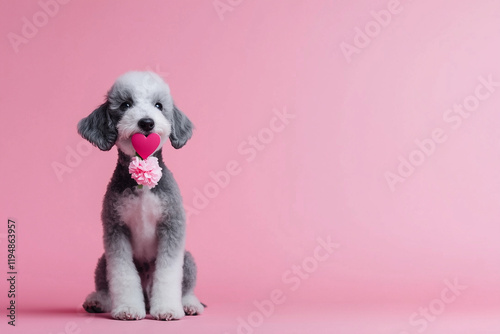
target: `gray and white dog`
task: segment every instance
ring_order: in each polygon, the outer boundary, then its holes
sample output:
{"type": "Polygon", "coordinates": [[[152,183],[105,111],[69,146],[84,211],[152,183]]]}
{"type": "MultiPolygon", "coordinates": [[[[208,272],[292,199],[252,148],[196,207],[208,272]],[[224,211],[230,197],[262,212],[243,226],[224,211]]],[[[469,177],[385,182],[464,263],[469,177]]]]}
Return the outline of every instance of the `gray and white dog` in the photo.
{"type": "Polygon", "coordinates": [[[163,162],[161,148],[168,138],[175,149],[182,148],[191,137],[193,126],[190,120],[174,105],[168,85],[156,74],[151,72],[128,72],[117,79],[109,91],[105,102],[77,124],[80,135],[102,150],[108,152],[115,144],[118,149],[118,161],[104,197],[102,216],[105,253],[98,261],[95,273],[95,290],[86,299],[83,306],[87,312],[110,312],[114,319],[132,320],[145,318],[147,310],[154,319],[165,320],[181,319],[184,315],[202,314],[204,307],[193,292],[196,280],[196,266],[190,253],[185,251],[185,214],[179,189],[172,175],[163,162]],[[153,155],[158,158],[162,174],[157,186],[151,189],[144,187],[138,190],[137,183],[130,176],[128,168],[135,151],[131,143],[131,136],[136,133],[149,134],[156,133],[161,137],[160,145],[153,155]]]}

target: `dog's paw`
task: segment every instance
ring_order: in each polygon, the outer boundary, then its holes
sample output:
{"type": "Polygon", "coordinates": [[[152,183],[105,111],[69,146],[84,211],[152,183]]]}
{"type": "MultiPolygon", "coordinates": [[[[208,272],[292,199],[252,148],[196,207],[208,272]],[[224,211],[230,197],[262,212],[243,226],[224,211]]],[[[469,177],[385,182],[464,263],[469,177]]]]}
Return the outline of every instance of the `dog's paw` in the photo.
{"type": "Polygon", "coordinates": [[[182,299],[182,303],[184,311],[186,315],[200,315],[202,314],[204,310],[204,306],[202,305],[198,299],[194,294],[189,294],[191,295],[184,296],[182,299]]]}
{"type": "Polygon", "coordinates": [[[164,321],[176,320],[180,319],[185,315],[183,310],[182,305],[168,305],[162,306],[164,305],[160,306],[153,306],[150,311],[150,314],[154,319],[159,320],[166,320],[164,321]]]}
{"type": "Polygon", "coordinates": [[[108,294],[104,292],[93,292],[88,296],[82,306],[89,313],[104,313],[110,311],[110,299],[108,294]]]}
{"type": "Polygon", "coordinates": [[[91,313],[104,313],[105,311],[102,305],[99,301],[85,301],[82,305],[86,312],[91,313]]]}
{"type": "Polygon", "coordinates": [[[126,306],[119,306],[114,308],[111,312],[111,316],[115,319],[120,320],[139,320],[145,318],[146,314],[145,308],[141,308],[126,306]]]}

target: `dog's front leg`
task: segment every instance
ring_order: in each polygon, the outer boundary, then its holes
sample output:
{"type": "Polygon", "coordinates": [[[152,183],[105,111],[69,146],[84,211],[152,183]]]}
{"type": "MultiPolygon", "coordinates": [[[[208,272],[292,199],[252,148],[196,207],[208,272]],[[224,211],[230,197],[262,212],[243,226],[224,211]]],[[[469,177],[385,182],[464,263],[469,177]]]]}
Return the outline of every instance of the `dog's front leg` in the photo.
{"type": "Polygon", "coordinates": [[[158,252],[156,260],[156,267],[153,278],[153,282],[150,305],[151,304],[150,314],[156,319],[161,320],[173,320],[182,318],[185,315],[182,304],[182,285],[184,254],[184,225],[183,221],[178,221],[174,222],[170,221],[167,226],[160,226],[158,230],[158,252]]]}
{"type": "Polygon", "coordinates": [[[123,320],[137,320],[145,318],[146,314],[144,298],[139,274],[133,262],[133,252],[129,237],[127,235],[124,227],[116,226],[113,230],[105,242],[105,250],[107,266],[107,275],[112,305],[111,316],[116,319],[123,320]]]}

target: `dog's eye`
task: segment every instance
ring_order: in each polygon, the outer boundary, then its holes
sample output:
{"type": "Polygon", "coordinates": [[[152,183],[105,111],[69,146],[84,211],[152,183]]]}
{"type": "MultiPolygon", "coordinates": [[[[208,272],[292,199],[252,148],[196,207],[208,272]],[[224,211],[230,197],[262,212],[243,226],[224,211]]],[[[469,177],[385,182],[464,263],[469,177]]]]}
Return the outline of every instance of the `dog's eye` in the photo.
{"type": "Polygon", "coordinates": [[[155,107],[161,111],[163,110],[163,107],[161,103],[157,103],[156,102],[155,107]]]}
{"type": "Polygon", "coordinates": [[[120,105],[119,109],[122,111],[125,111],[131,107],[131,103],[129,102],[124,102],[120,105]]]}

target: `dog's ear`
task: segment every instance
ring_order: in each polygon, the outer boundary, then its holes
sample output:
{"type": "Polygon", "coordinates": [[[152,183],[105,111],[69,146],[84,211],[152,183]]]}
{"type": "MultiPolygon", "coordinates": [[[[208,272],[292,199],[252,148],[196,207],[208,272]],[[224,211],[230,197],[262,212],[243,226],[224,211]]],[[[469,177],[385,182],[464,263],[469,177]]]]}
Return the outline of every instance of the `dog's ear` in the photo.
{"type": "Polygon", "coordinates": [[[87,117],[79,121],[78,126],[78,133],[84,138],[101,150],[106,151],[110,150],[116,142],[118,134],[117,130],[108,112],[108,102],[105,102],[95,110],[87,117]]]}
{"type": "Polygon", "coordinates": [[[182,111],[181,111],[174,105],[173,112],[172,127],[172,131],[170,135],[170,139],[172,146],[176,149],[182,148],[191,137],[193,129],[193,124],[182,111]]]}

